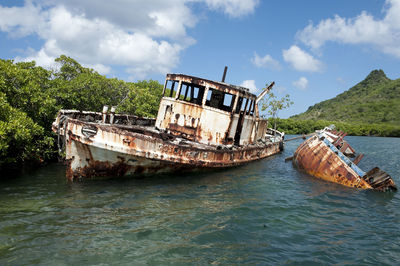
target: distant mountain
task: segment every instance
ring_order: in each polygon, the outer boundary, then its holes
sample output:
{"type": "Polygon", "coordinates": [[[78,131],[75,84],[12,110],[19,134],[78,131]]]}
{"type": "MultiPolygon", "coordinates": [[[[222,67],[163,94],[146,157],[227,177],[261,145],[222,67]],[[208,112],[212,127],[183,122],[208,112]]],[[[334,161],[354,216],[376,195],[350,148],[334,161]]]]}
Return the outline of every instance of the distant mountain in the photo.
{"type": "Polygon", "coordinates": [[[370,123],[386,123],[400,125],[400,79],[392,80],[388,78],[382,70],[373,70],[365,79],[353,87],[331,99],[319,103],[309,107],[306,112],[290,117],[296,119],[306,120],[310,119],[315,120],[321,120],[370,123]]]}

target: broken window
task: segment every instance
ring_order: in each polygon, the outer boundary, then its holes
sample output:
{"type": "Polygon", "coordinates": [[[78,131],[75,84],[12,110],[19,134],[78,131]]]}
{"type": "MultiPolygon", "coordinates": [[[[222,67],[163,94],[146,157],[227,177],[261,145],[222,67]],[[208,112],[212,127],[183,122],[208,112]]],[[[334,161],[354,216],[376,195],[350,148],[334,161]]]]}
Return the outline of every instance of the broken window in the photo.
{"type": "Polygon", "coordinates": [[[180,100],[182,100],[196,104],[201,105],[205,88],[204,86],[197,85],[190,83],[183,82],[182,85],[179,97],[180,100]]]}
{"type": "Polygon", "coordinates": [[[167,80],[165,91],[163,96],[175,98],[179,85],[179,81],[173,80],[167,80]]]}
{"type": "Polygon", "coordinates": [[[229,93],[225,93],[221,91],[211,88],[209,88],[207,96],[206,105],[212,107],[217,108],[224,111],[231,112],[234,102],[235,96],[229,93]]]}
{"type": "Polygon", "coordinates": [[[249,99],[248,98],[244,98],[243,103],[242,101],[241,111],[244,112],[245,112],[246,109],[248,105],[249,99]]]}
{"type": "Polygon", "coordinates": [[[244,101],[243,100],[244,98],[243,97],[239,97],[236,108],[235,113],[239,114],[237,113],[239,113],[241,108],[244,101]]]}
{"type": "Polygon", "coordinates": [[[246,110],[247,110],[249,106],[249,101],[251,101],[247,98],[241,97],[240,96],[236,107],[235,113],[238,113],[242,112],[246,114],[246,110]]]}
{"type": "Polygon", "coordinates": [[[224,96],[224,100],[222,105],[222,109],[225,111],[231,112],[232,110],[235,98],[235,95],[233,95],[229,93],[225,93],[224,96]]]}
{"type": "Polygon", "coordinates": [[[255,112],[255,107],[256,105],[255,100],[253,100],[252,107],[250,110],[250,115],[253,116],[255,112]]]}
{"type": "Polygon", "coordinates": [[[248,103],[248,107],[247,110],[246,115],[253,115],[254,113],[254,101],[253,99],[249,99],[250,103],[249,105],[248,103]]]}

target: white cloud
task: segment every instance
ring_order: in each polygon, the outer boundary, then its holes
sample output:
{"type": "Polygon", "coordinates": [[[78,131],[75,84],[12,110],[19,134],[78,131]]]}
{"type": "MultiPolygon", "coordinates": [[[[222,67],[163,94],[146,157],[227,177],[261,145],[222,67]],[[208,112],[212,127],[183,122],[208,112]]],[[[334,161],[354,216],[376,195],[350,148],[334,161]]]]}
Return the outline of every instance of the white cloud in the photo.
{"type": "Polygon", "coordinates": [[[312,72],[316,72],[321,71],[322,65],[322,63],[311,55],[301,49],[298,46],[294,45],[287,50],[283,50],[283,56],[284,60],[292,65],[296,70],[301,71],[312,72]]]}
{"type": "Polygon", "coordinates": [[[193,27],[197,23],[197,19],[186,4],[188,0],[172,0],[168,1],[162,0],[133,1],[119,0],[107,1],[107,0],[47,0],[55,5],[60,3],[73,13],[83,13],[87,19],[91,20],[100,19],[104,20],[126,31],[145,34],[151,36],[174,38],[185,36],[187,27],[193,27]]]}
{"type": "Polygon", "coordinates": [[[386,0],[386,7],[384,19],[376,19],[371,15],[364,11],[355,18],[344,18],[336,15],[332,18],[326,19],[321,21],[315,26],[311,23],[301,31],[297,33],[297,38],[307,45],[314,49],[319,48],[329,41],[347,44],[366,44],[375,46],[384,53],[400,57],[400,0],[386,0]]]}
{"type": "Polygon", "coordinates": [[[21,7],[2,7],[0,4],[0,30],[5,32],[9,32],[12,37],[20,37],[28,35],[34,33],[39,30],[39,25],[43,25],[43,20],[41,16],[41,12],[40,8],[34,5],[28,0],[25,5],[21,7]]]}
{"type": "Polygon", "coordinates": [[[188,3],[195,1],[210,9],[221,11],[232,17],[238,17],[253,12],[259,0],[247,0],[243,1],[235,0],[222,1],[216,0],[173,0],[169,1],[161,0],[135,1],[117,0],[113,1],[103,0],[26,0],[23,6],[7,7],[0,5],[0,30],[15,38],[34,36],[43,41],[43,45],[37,49],[26,48],[26,56],[15,58],[20,61],[35,60],[39,66],[51,67],[54,63],[54,59],[62,54],[72,57],[83,65],[92,67],[102,74],[110,73],[112,65],[121,66],[136,79],[144,78],[151,73],[159,73],[164,74],[172,70],[179,62],[181,52],[189,46],[195,43],[194,39],[187,35],[187,29],[196,25],[198,18],[192,11],[188,3]]]}
{"type": "Polygon", "coordinates": [[[257,67],[262,68],[260,67],[265,67],[271,69],[280,70],[281,68],[279,62],[274,59],[268,54],[267,53],[264,57],[260,57],[257,53],[254,53],[254,57],[252,59],[251,57],[251,62],[257,67]]]}
{"type": "Polygon", "coordinates": [[[301,90],[305,90],[308,86],[308,82],[307,78],[303,77],[302,77],[298,80],[293,82],[292,85],[301,90]]]}
{"type": "Polygon", "coordinates": [[[232,17],[240,17],[254,12],[255,9],[259,2],[259,0],[204,0],[211,9],[221,9],[227,14],[232,17]]]}
{"type": "MultiPolygon", "coordinates": [[[[70,56],[84,65],[94,66],[97,71],[104,74],[110,72],[108,65],[121,65],[129,68],[128,72],[133,74],[135,78],[143,78],[150,73],[166,73],[179,63],[179,53],[191,42],[183,35],[184,42],[171,41],[167,39],[163,40],[158,40],[143,32],[131,32],[117,24],[113,24],[105,18],[95,18],[89,19],[86,14],[72,11],[61,5],[53,6],[47,8],[37,6],[28,1],[25,6],[8,8],[0,7],[0,29],[7,32],[17,31],[21,35],[28,35],[34,33],[40,38],[44,40],[44,45],[37,51],[30,50],[30,54],[25,58],[18,57],[17,60],[29,61],[34,60],[40,65],[48,67],[52,65],[55,58],[62,54],[70,56]],[[28,25],[24,22],[26,16],[30,17],[29,21],[36,21],[28,25]],[[11,22],[7,19],[10,14],[14,16],[11,22]],[[27,16],[30,12],[33,16],[27,16]]],[[[152,31],[157,33],[159,25],[155,25],[152,31]]],[[[174,32],[172,34],[184,34],[184,32],[174,32]]]]}
{"type": "Polygon", "coordinates": [[[240,86],[244,87],[249,89],[251,93],[256,93],[258,90],[255,83],[255,80],[244,80],[241,84],[240,86]]]}

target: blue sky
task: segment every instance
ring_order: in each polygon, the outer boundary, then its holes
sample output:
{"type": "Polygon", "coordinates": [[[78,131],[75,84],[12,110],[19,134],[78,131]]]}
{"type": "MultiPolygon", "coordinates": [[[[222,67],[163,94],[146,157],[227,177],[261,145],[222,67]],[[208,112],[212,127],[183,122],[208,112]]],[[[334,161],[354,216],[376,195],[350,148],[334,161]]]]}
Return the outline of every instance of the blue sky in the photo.
{"type": "Polygon", "coordinates": [[[35,60],[37,64],[49,68],[55,68],[54,59],[62,54],[70,56],[85,66],[94,68],[102,74],[128,81],[144,79],[153,79],[163,82],[166,73],[183,73],[220,81],[225,64],[229,67],[226,82],[246,86],[256,93],[267,83],[275,81],[274,93],[280,97],[288,93],[295,104],[288,109],[280,112],[278,116],[287,117],[302,112],[315,103],[331,98],[346,90],[365,78],[373,69],[383,69],[390,79],[400,78],[400,0],[341,0],[331,1],[309,0],[305,1],[213,0],[150,0],[136,1],[118,0],[114,1],[100,0],[38,0],[22,1],[0,0],[0,58],[21,61],[35,60]]]}

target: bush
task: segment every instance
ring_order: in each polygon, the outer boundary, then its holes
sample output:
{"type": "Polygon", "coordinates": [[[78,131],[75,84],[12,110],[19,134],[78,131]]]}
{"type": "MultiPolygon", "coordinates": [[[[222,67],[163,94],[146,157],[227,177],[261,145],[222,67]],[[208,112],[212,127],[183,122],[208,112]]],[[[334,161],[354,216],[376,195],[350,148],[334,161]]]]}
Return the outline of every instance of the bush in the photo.
{"type": "Polygon", "coordinates": [[[156,117],[163,86],[156,81],[141,81],[136,83],[126,82],[116,79],[110,79],[97,73],[94,69],[85,68],[72,58],[63,55],[56,59],[60,67],[52,71],[36,66],[35,62],[25,62],[15,63],[11,60],[0,60],[0,169],[6,165],[30,162],[42,162],[56,158],[55,144],[55,135],[51,130],[51,125],[59,109],[71,109],[97,111],[101,111],[104,105],[118,106],[117,111],[131,113],[139,116],[156,117]]]}
{"type": "Polygon", "coordinates": [[[378,124],[356,123],[345,122],[337,121],[314,120],[277,119],[277,130],[283,131],[287,134],[306,134],[314,132],[319,129],[323,129],[323,128],[332,124],[336,125],[336,130],[339,130],[345,132],[349,135],[360,136],[372,136],[395,137],[400,137],[400,126],[393,125],[387,124],[378,124]]]}
{"type": "Polygon", "coordinates": [[[35,122],[23,112],[10,106],[7,101],[4,93],[0,92],[0,169],[4,166],[17,163],[29,161],[32,162],[42,162],[52,157],[53,151],[53,139],[45,135],[43,128],[35,122]]]}

